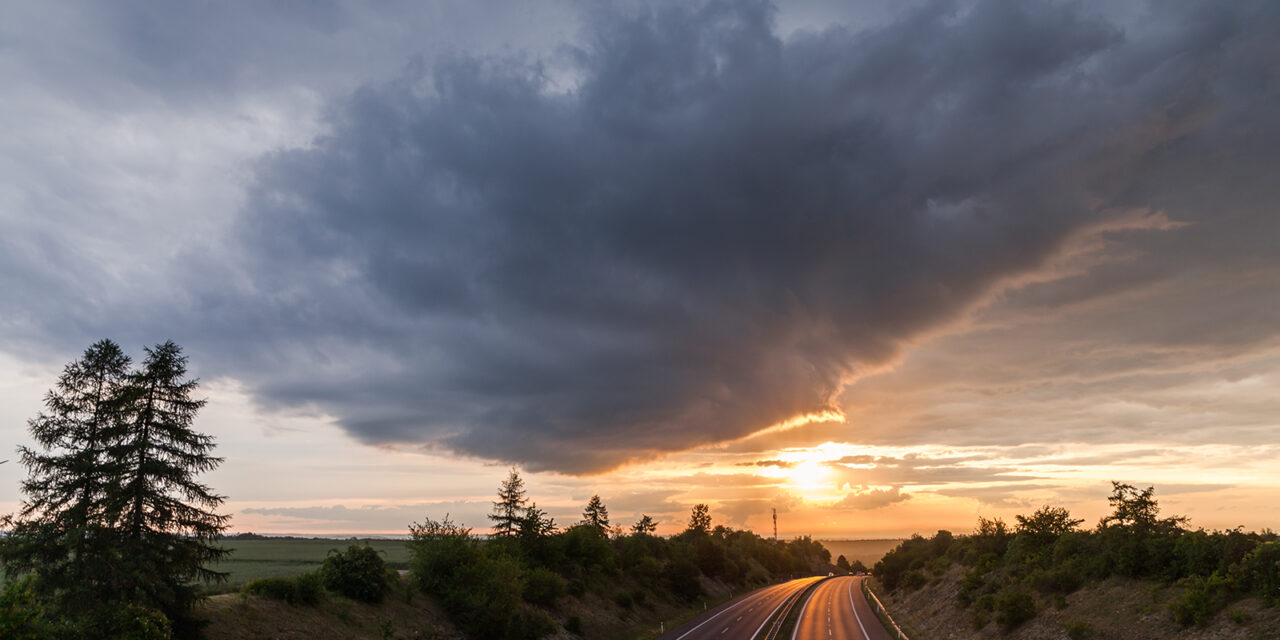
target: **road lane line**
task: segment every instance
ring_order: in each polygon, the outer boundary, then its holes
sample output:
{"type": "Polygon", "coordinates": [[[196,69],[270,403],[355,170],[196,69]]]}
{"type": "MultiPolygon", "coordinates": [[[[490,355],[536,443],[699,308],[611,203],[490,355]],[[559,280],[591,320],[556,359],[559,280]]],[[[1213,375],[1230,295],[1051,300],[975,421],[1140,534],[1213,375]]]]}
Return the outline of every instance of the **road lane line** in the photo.
{"type": "MultiPolygon", "coordinates": [[[[852,597],[852,583],[848,591],[848,598],[855,617],[855,620],[862,631],[865,640],[871,640],[860,618],[856,609],[856,606],[852,597]]],[[[855,580],[854,582],[860,584],[860,581],[855,580]]]]}
{"type": "Polygon", "coordinates": [[[804,615],[807,609],[808,604],[812,601],[815,594],[811,594],[811,596],[806,600],[801,609],[792,633],[791,640],[796,640],[801,623],[804,619],[804,615]]]}
{"type": "MultiPolygon", "coordinates": [[[[756,599],[753,597],[745,597],[744,599],[733,605],[722,610],[675,639],[678,640],[682,640],[687,636],[714,619],[747,602],[756,599]]],[[[763,596],[760,594],[755,597],[763,596]]]]}
{"type": "MultiPolygon", "coordinates": [[[[776,608],[769,614],[751,637],[753,639],[758,636],[763,628],[786,603],[792,594],[788,594],[786,598],[785,596],[776,608]]],[[[792,593],[796,592],[793,589],[792,593]]],[[[808,600],[806,600],[807,605],[808,600]]]]}

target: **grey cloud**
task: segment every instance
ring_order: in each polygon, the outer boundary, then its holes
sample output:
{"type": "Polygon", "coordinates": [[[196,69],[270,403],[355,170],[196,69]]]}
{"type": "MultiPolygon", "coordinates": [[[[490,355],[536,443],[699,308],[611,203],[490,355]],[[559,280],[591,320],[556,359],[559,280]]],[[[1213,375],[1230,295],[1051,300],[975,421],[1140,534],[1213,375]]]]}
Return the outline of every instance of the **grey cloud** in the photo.
{"type": "Polygon", "coordinates": [[[839,28],[778,39],[767,4],[707,4],[692,8],[663,7],[597,21],[583,45],[570,48],[578,85],[567,93],[550,85],[541,62],[462,57],[361,91],[336,111],[331,134],[309,149],[277,154],[263,162],[248,208],[245,235],[266,322],[277,328],[272,357],[298,339],[363,343],[350,367],[309,366],[324,354],[287,353],[293,366],[256,381],[261,395],[281,403],[315,402],[339,415],[349,431],[366,441],[423,441],[482,456],[581,473],[741,435],[797,414],[836,408],[836,395],[849,378],[898,357],[904,343],[950,322],[1008,279],[1040,268],[1080,234],[1137,205],[1113,174],[1145,170],[1146,158],[1214,123],[1215,83],[1202,69],[1224,64],[1223,42],[1252,32],[1231,20],[1162,41],[1132,41],[1119,29],[1070,6],[981,3],[959,13],[931,6],[881,28],[855,33],[839,28]]]}
{"type": "MultiPolygon", "coordinates": [[[[1275,189],[1265,168],[1277,165],[1274,37],[1279,10],[1267,3],[1161,5],[1148,16],[1119,26],[1082,4],[986,2],[926,5],[862,30],[838,26],[780,37],[767,3],[647,4],[628,13],[596,9],[580,33],[544,57],[459,53],[411,64],[397,78],[372,82],[330,106],[329,132],[310,145],[261,158],[236,231],[210,248],[186,247],[176,281],[148,298],[145,287],[104,294],[78,313],[49,315],[67,334],[116,327],[147,337],[179,326],[203,373],[231,374],[247,383],[265,406],[321,408],[365,443],[411,443],[579,474],[744,435],[797,414],[840,408],[846,383],[899,359],[906,347],[946,329],[997,293],[1067,257],[1082,241],[1117,243],[1162,273],[1173,256],[1272,267],[1275,189]],[[1229,244],[1206,249],[1197,240],[1206,234],[1229,244]]],[[[218,57],[197,43],[169,69],[150,69],[157,87],[218,57]]],[[[1213,318],[1203,315],[1152,333],[1151,344],[1175,344],[1213,318]]],[[[140,60],[176,45],[134,37],[140,60]]],[[[984,470],[913,470],[954,478],[984,470]]],[[[1045,286],[1046,295],[1072,296],[1068,287],[1045,286]]],[[[1141,273],[1114,290],[1145,286],[1141,273]]],[[[31,293],[22,277],[0,281],[31,293]]],[[[338,24],[317,12],[315,29],[338,24]]],[[[1222,341],[1247,343],[1243,328],[1222,341]]],[[[1154,319],[1135,312],[1134,326],[1154,319]]]]}

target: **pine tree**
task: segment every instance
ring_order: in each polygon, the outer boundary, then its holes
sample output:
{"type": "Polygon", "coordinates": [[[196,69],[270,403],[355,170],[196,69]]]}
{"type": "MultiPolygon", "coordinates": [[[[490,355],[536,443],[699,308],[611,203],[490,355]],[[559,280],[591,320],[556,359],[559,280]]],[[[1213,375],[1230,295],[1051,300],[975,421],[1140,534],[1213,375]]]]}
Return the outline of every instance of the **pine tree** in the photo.
{"type": "Polygon", "coordinates": [[[92,560],[109,555],[114,519],[105,505],[107,496],[116,490],[117,464],[107,456],[110,439],[126,418],[127,408],[120,400],[127,385],[129,359],[115,342],[103,339],[87,349],[80,360],[67,364],[53,389],[45,395],[45,410],[27,423],[37,447],[19,447],[21,461],[30,475],[21,485],[26,498],[17,516],[6,516],[0,526],[10,531],[0,554],[5,573],[11,576],[35,573],[35,587],[44,597],[69,610],[84,610],[116,596],[106,568],[92,560]]]}
{"type": "Polygon", "coordinates": [[[632,529],[633,533],[649,535],[656,531],[657,523],[648,514],[642,514],[642,517],[633,525],[632,529]]]}
{"type": "Polygon", "coordinates": [[[141,370],[129,372],[129,361],[116,344],[105,339],[91,346],[80,360],[69,364],[45,400],[46,410],[28,423],[37,447],[20,449],[29,476],[22,486],[26,499],[18,514],[5,517],[0,526],[11,530],[0,546],[0,561],[9,576],[25,575],[51,610],[89,637],[112,635],[113,624],[127,624],[158,609],[179,623],[193,597],[193,579],[216,579],[224,575],[203,567],[227,554],[214,545],[228,518],[211,511],[224,500],[195,480],[196,474],[213,469],[222,460],[211,456],[213,439],[190,429],[195,415],[205,401],[191,399],[197,382],[184,379],[186,358],[172,341],[149,349],[141,370]]]}
{"type": "Polygon", "coordinates": [[[591,497],[583,512],[583,523],[590,525],[603,532],[608,530],[610,525],[607,509],[598,494],[591,497]]]}
{"type": "Polygon", "coordinates": [[[513,536],[518,532],[521,521],[524,515],[524,506],[527,501],[524,489],[524,482],[513,466],[507,479],[503,481],[498,490],[498,500],[493,503],[493,512],[487,517],[494,522],[494,537],[506,537],[513,536]]]}
{"type": "Polygon", "coordinates": [[[111,455],[123,465],[120,489],[112,494],[111,511],[117,515],[123,543],[133,561],[135,597],[160,604],[170,615],[181,615],[192,599],[191,581],[222,581],[227,574],[208,569],[205,565],[222,559],[228,552],[215,545],[229,518],[213,511],[225,500],[195,478],[198,474],[215,469],[223,459],[212,456],[213,438],[191,429],[196,415],[206,401],[191,398],[198,382],[185,378],[187,360],[178,345],[170,341],[145,350],[147,354],[141,369],[130,376],[129,399],[133,420],[125,425],[111,447],[111,455]]]}

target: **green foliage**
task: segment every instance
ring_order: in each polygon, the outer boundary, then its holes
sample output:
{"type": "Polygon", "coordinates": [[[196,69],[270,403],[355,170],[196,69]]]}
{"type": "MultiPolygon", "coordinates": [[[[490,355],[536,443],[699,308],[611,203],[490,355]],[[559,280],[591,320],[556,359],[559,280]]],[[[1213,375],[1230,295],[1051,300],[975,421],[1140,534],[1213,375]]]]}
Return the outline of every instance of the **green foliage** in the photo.
{"type": "Polygon", "coordinates": [[[923,573],[917,570],[912,570],[902,574],[901,587],[907,591],[913,591],[922,587],[928,582],[923,573]]]}
{"type": "Polygon", "coordinates": [[[548,569],[541,567],[536,567],[527,571],[524,576],[525,580],[523,595],[524,600],[535,605],[546,607],[554,607],[557,600],[567,592],[567,584],[563,577],[548,569]]]}
{"type": "Polygon", "coordinates": [[[323,580],[318,573],[307,573],[293,578],[279,577],[256,579],[245,584],[243,590],[248,593],[286,602],[295,605],[315,605],[323,598],[324,592],[323,580]]]}
{"type": "Polygon", "coordinates": [[[325,588],[353,599],[365,602],[377,603],[383,599],[391,587],[389,570],[378,551],[366,545],[352,544],[344,553],[332,549],[321,567],[320,572],[325,588]]]}
{"type": "Polygon", "coordinates": [[[26,498],[19,513],[4,518],[0,526],[9,532],[0,545],[0,564],[9,576],[30,575],[29,587],[47,607],[46,616],[52,624],[96,636],[156,637],[188,629],[190,608],[196,599],[194,581],[217,582],[226,575],[206,567],[228,553],[216,544],[228,518],[213,512],[224,500],[195,478],[217,467],[222,459],[212,456],[213,439],[191,428],[204,401],[192,398],[198,383],[186,378],[186,359],[178,346],[170,341],[148,348],[139,369],[129,370],[130,359],[109,339],[91,345],[81,359],[68,365],[45,399],[46,410],[28,423],[36,447],[19,449],[29,477],[21,485],[26,498]]]}
{"type": "Polygon", "coordinates": [[[614,595],[614,602],[620,607],[624,609],[629,609],[633,606],[634,602],[633,596],[630,592],[622,591],[614,595]]]}
{"type": "Polygon", "coordinates": [[[844,555],[839,555],[836,561],[836,566],[843,571],[850,572],[851,568],[850,564],[844,555]]]}
{"type": "Polygon", "coordinates": [[[997,597],[995,603],[995,619],[1002,629],[1007,632],[1012,630],[1034,617],[1036,613],[1036,607],[1035,602],[1031,595],[1021,590],[1006,590],[997,597]]]}
{"type": "Polygon", "coordinates": [[[959,560],[972,568],[960,579],[957,600],[960,606],[969,608],[969,622],[976,628],[982,628],[994,618],[1008,630],[1036,612],[1030,589],[1051,597],[1055,607],[1066,608],[1066,597],[1092,581],[1116,574],[1156,580],[1159,585],[1179,584],[1183,589],[1168,609],[1182,625],[1203,624],[1236,599],[1252,592],[1271,604],[1280,599],[1280,542],[1272,532],[1247,533],[1239,529],[1224,531],[1187,531],[1183,517],[1161,517],[1152,487],[1142,490],[1115,482],[1109,501],[1114,510],[1092,531],[1082,531],[1066,509],[1046,505],[1030,515],[1017,515],[1017,531],[1010,531],[1002,521],[980,518],[974,533],[958,537],[942,530],[928,539],[917,534],[899,544],[878,562],[873,572],[887,588],[912,590],[927,584],[929,575],[940,577],[951,560],[959,560]]]}
{"type": "Polygon", "coordinates": [[[670,561],[664,569],[664,578],[671,593],[680,601],[691,602],[702,594],[702,587],[698,578],[700,570],[692,561],[682,558],[670,561]]]}
{"type": "Polygon", "coordinates": [[[573,615],[566,620],[565,626],[565,630],[576,635],[582,635],[583,629],[582,621],[580,617],[581,616],[573,615]]]}
{"type": "Polygon", "coordinates": [[[1267,603],[1273,605],[1280,601],[1280,542],[1270,541],[1259,544],[1242,558],[1237,572],[1244,588],[1258,595],[1267,603]]]}
{"type": "Polygon", "coordinates": [[[511,616],[505,637],[511,640],[537,640],[556,631],[557,625],[550,615],[540,609],[521,607],[511,616]]]}
{"type": "Polygon", "coordinates": [[[1093,630],[1088,624],[1078,621],[1070,621],[1063,624],[1063,628],[1070,640],[1084,640],[1088,638],[1093,634],[1093,630]]]}
{"type": "Polygon", "coordinates": [[[46,607],[36,597],[31,578],[9,581],[0,592],[0,638],[15,640],[40,640],[49,636],[47,613],[46,607]]]}
{"type": "Polygon", "coordinates": [[[1185,590],[1168,605],[1177,623],[1185,627],[1193,625],[1206,626],[1217,613],[1228,604],[1233,582],[1221,574],[1215,573],[1207,577],[1196,575],[1184,578],[1179,583],[1185,590]]]}

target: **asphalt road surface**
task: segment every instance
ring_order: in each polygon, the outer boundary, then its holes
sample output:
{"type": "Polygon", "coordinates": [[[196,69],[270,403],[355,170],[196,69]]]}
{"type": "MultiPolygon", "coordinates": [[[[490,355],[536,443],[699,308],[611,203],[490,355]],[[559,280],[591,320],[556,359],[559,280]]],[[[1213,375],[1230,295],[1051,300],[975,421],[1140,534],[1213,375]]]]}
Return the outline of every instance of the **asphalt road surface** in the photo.
{"type": "Polygon", "coordinates": [[[884,629],[861,591],[861,582],[865,577],[846,576],[828,579],[817,587],[804,605],[791,640],[892,640],[892,636],[884,629]]]}
{"type": "Polygon", "coordinates": [[[660,640],[751,640],[768,621],[771,616],[785,601],[790,595],[807,587],[820,578],[815,577],[799,579],[759,589],[722,605],[663,635],[660,640]]]}

